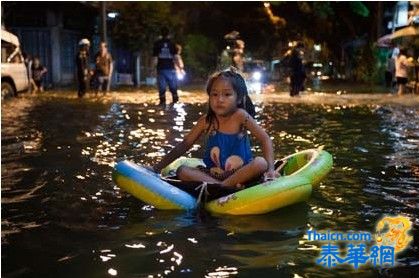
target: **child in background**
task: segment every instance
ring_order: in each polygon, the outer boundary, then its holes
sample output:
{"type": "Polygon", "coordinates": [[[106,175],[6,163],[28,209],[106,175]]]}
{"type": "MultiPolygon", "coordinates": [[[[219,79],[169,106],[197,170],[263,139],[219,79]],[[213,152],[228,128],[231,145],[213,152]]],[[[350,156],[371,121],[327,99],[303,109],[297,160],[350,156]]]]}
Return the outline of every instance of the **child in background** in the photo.
{"type": "Polygon", "coordinates": [[[255,111],[254,107],[248,95],[248,91],[244,79],[233,67],[228,70],[218,72],[210,77],[207,86],[207,93],[209,97],[209,108],[207,114],[201,117],[184,139],[158,163],[153,168],[154,172],[159,172],[176,159],[187,152],[202,135],[206,135],[208,140],[204,155],[204,162],[207,167],[196,168],[185,166],[179,167],[177,171],[178,178],[183,181],[199,181],[211,183],[217,183],[230,188],[240,188],[244,184],[256,178],[265,173],[265,180],[272,179],[277,176],[274,169],[273,150],[272,142],[268,135],[256,122],[253,118],[255,111]],[[252,157],[247,130],[262,144],[263,157],[252,157]]]}
{"type": "Polygon", "coordinates": [[[96,71],[95,72],[98,84],[97,85],[96,96],[99,91],[103,91],[105,95],[110,89],[110,85],[113,68],[113,61],[112,57],[107,48],[106,42],[101,42],[99,51],[96,53],[95,58],[96,71]]]}
{"type": "Polygon", "coordinates": [[[44,91],[43,84],[44,75],[47,73],[47,68],[42,65],[41,65],[39,57],[35,57],[32,64],[32,70],[31,68],[32,76],[32,80],[31,80],[33,88],[33,92],[36,93],[37,91],[42,92],[44,91]]]}
{"type": "Polygon", "coordinates": [[[181,45],[177,44],[175,45],[176,53],[174,56],[174,62],[176,73],[178,80],[183,80],[185,75],[184,66],[183,60],[181,56],[182,49],[181,45]]]}

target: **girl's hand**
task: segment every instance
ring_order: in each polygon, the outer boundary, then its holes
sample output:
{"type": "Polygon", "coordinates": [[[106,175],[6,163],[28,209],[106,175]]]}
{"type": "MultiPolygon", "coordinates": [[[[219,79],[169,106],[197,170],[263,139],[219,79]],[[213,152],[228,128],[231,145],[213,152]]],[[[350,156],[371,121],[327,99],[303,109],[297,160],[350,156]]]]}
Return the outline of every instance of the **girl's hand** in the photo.
{"type": "Polygon", "coordinates": [[[279,174],[274,170],[268,170],[268,171],[264,173],[264,181],[266,181],[264,182],[273,180],[278,177],[279,177],[279,174]]]}

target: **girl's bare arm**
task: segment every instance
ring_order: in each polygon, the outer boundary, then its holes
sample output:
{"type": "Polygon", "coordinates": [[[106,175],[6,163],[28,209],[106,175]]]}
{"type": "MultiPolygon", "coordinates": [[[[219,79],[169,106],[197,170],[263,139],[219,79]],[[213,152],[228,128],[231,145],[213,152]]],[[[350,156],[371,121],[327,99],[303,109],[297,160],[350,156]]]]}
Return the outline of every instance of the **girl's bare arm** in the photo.
{"type": "Polygon", "coordinates": [[[262,147],[263,154],[268,164],[268,171],[274,171],[274,151],[272,141],[269,136],[260,125],[256,123],[256,122],[246,111],[241,109],[239,115],[246,128],[250,131],[252,135],[256,137],[256,138],[260,143],[262,147]]]}
{"type": "Polygon", "coordinates": [[[206,126],[205,116],[202,116],[197,123],[185,137],[183,141],[177,145],[167,154],[162,158],[162,160],[153,166],[153,170],[158,173],[164,168],[182,155],[186,153],[199,138],[205,130],[206,126]]]}

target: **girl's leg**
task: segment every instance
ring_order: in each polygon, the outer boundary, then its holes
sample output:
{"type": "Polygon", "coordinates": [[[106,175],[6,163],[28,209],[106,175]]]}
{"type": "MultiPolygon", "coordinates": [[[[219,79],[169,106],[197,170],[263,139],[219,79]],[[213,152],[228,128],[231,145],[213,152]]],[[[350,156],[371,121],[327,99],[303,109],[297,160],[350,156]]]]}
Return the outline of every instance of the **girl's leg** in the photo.
{"type": "Polygon", "coordinates": [[[222,182],[212,177],[196,168],[185,166],[180,166],[177,170],[177,175],[180,180],[185,181],[196,181],[214,183],[220,183],[222,182]]]}
{"type": "Polygon", "coordinates": [[[268,165],[266,160],[262,157],[256,157],[248,164],[239,169],[229,177],[222,182],[223,185],[230,187],[235,187],[239,185],[242,185],[247,182],[255,178],[256,178],[262,174],[267,171],[268,165]]]}

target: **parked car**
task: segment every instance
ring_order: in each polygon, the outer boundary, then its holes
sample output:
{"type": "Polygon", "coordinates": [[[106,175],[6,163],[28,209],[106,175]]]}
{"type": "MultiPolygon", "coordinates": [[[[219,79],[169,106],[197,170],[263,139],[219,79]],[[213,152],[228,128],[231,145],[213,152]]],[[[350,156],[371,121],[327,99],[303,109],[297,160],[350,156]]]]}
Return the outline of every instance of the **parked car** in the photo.
{"type": "Polygon", "coordinates": [[[24,59],[21,52],[19,39],[13,34],[5,30],[1,30],[1,98],[3,99],[10,96],[16,96],[19,92],[28,90],[30,83],[27,68],[24,62],[24,59]]]}

